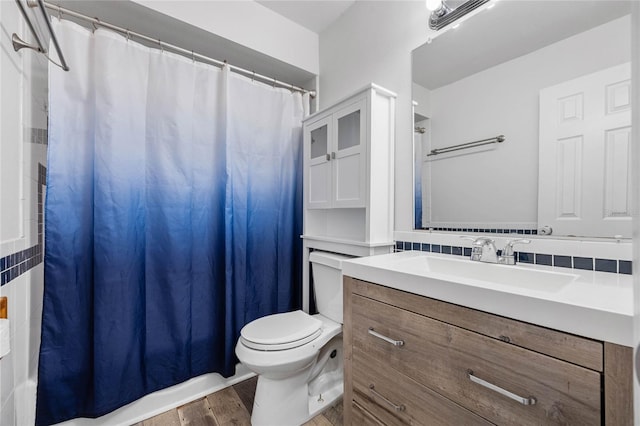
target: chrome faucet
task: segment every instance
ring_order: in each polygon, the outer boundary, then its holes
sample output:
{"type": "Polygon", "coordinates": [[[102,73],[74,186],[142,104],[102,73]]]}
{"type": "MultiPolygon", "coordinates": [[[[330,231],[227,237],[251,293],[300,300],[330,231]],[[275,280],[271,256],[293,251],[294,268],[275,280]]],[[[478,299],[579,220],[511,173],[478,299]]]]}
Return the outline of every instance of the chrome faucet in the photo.
{"type": "Polygon", "coordinates": [[[501,254],[501,258],[504,260],[501,263],[509,265],[515,265],[516,263],[514,248],[513,246],[516,244],[529,244],[531,241],[528,239],[515,239],[508,242],[507,243],[501,254]]]}
{"type": "Polygon", "coordinates": [[[494,240],[486,237],[473,238],[469,237],[464,237],[464,238],[473,240],[471,256],[471,260],[492,263],[498,263],[498,257],[496,248],[494,240]]]}
{"type": "Polygon", "coordinates": [[[527,239],[515,239],[508,242],[500,255],[499,256],[493,239],[486,237],[480,237],[476,238],[465,236],[460,237],[462,238],[472,240],[472,249],[470,259],[473,261],[511,265],[516,265],[516,259],[514,253],[514,244],[529,244],[531,241],[527,239]]]}

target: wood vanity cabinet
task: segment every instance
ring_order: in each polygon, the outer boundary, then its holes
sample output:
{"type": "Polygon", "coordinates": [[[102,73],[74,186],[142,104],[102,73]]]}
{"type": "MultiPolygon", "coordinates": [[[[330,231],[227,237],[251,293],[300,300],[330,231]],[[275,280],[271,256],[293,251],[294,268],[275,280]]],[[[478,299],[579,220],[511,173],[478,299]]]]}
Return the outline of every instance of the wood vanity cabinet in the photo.
{"type": "Polygon", "coordinates": [[[632,381],[632,348],[585,338],[366,282],[344,276],[345,425],[491,425],[541,425],[546,424],[579,425],[629,425],[633,424],[632,381]]]}

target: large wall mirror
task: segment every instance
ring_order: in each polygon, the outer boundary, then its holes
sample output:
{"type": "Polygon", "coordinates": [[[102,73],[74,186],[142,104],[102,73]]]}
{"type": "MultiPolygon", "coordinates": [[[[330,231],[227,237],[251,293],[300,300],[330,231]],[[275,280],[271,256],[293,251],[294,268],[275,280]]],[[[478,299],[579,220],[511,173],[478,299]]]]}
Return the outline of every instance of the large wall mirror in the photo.
{"type": "Polygon", "coordinates": [[[500,1],[413,51],[413,74],[415,177],[415,228],[463,232],[517,233],[557,237],[630,238],[631,234],[631,1],[500,1]]]}

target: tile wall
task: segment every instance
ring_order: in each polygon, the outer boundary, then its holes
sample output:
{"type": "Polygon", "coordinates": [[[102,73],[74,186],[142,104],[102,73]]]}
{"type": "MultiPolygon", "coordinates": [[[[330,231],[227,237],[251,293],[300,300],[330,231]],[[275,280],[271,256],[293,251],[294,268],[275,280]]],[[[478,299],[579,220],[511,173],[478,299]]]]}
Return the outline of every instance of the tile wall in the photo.
{"type": "MultiPolygon", "coordinates": [[[[543,253],[525,252],[515,252],[518,262],[526,264],[531,264],[588,270],[613,273],[628,274],[632,274],[632,262],[629,260],[579,256],[547,254],[543,253]]],[[[414,250],[468,257],[472,254],[470,247],[402,241],[396,241],[395,252],[401,251],[414,250]]]]}

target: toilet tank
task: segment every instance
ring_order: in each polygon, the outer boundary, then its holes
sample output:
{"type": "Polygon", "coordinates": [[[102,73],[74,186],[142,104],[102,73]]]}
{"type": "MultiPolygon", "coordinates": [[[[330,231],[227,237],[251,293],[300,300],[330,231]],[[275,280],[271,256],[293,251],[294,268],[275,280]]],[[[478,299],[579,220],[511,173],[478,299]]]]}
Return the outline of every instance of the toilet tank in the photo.
{"type": "Polygon", "coordinates": [[[313,283],[316,305],[319,313],[339,323],[343,324],[343,301],[342,262],[345,260],[352,259],[352,256],[343,255],[319,251],[314,251],[310,253],[309,260],[312,265],[313,283]]]}

